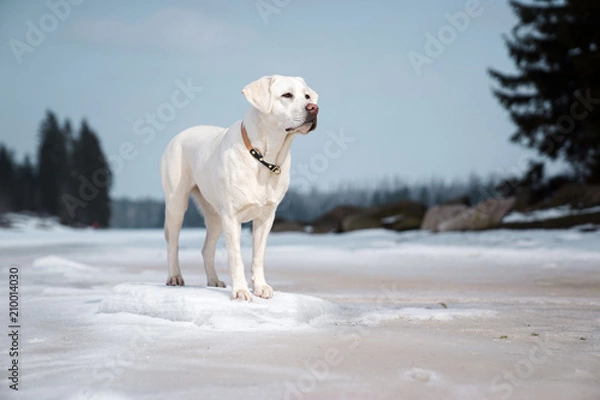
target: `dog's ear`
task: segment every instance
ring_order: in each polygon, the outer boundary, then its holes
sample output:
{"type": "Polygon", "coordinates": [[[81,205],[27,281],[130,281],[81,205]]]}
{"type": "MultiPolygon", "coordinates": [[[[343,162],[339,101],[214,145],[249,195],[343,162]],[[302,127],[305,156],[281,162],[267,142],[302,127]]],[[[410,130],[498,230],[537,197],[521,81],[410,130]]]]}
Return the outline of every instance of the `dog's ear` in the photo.
{"type": "Polygon", "coordinates": [[[319,97],[317,93],[307,85],[303,78],[299,77],[297,77],[304,85],[307,89],[309,96],[310,94],[311,99],[311,103],[317,104],[318,100],[318,96],[319,97]]]}
{"type": "Polygon", "coordinates": [[[270,76],[265,76],[247,85],[242,91],[246,98],[253,107],[259,110],[262,114],[267,114],[271,112],[273,101],[271,90],[271,88],[274,78],[270,76]]]}

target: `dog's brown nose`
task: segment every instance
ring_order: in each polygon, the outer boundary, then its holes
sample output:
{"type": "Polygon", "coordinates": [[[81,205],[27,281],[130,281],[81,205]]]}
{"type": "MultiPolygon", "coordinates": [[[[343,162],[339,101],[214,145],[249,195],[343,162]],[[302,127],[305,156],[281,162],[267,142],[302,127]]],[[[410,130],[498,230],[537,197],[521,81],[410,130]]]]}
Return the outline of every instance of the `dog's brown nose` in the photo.
{"type": "Polygon", "coordinates": [[[312,103],[309,103],[306,107],[306,109],[310,115],[317,115],[319,110],[319,108],[316,104],[312,103]]]}

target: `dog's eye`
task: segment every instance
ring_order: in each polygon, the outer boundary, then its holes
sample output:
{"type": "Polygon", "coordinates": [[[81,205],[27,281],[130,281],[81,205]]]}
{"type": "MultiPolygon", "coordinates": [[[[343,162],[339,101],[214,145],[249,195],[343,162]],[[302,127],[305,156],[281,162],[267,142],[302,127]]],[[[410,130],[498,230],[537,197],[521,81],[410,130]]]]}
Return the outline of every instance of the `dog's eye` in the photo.
{"type": "Polygon", "coordinates": [[[306,94],[305,97],[306,99],[310,99],[310,95],[306,94]]]}
{"type": "Polygon", "coordinates": [[[287,92],[289,93],[285,93],[280,97],[289,98],[293,98],[293,97],[292,93],[291,93],[287,92]]]}

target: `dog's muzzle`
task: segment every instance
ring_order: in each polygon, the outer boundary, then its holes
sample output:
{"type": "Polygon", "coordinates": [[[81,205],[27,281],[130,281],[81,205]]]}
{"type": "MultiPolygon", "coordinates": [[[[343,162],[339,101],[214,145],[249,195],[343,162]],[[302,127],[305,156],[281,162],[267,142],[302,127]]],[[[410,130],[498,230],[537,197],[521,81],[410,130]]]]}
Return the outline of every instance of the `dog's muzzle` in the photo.
{"type": "Polygon", "coordinates": [[[317,117],[319,110],[319,106],[313,103],[309,103],[306,107],[308,114],[306,121],[306,123],[312,123],[311,127],[309,130],[309,132],[315,129],[316,129],[317,123],[317,117]]]}
{"type": "Polygon", "coordinates": [[[319,110],[319,106],[313,103],[309,103],[306,107],[307,114],[304,122],[300,126],[286,129],[288,132],[296,130],[306,125],[311,124],[310,129],[306,133],[316,129],[317,125],[317,117],[319,110]]]}

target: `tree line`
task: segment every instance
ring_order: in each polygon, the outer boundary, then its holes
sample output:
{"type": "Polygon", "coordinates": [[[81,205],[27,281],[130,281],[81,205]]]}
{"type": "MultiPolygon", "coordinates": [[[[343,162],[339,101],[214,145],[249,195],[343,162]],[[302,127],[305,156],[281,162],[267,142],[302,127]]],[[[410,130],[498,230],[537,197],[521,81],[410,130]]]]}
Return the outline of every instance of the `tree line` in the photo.
{"type": "Polygon", "coordinates": [[[109,226],[111,207],[109,192],[112,184],[112,172],[101,148],[100,140],[84,118],[75,137],[69,119],[61,123],[52,111],[48,111],[39,128],[39,139],[35,163],[27,154],[22,162],[15,159],[14,153],[0,143],[0,214],[8,212],[34,212],[42,215],[58,217],[62,224],[74,226],[88,226],[105,227],[109,226]]]}
{"type": "Polygon", "coordinates": [[[429,181],[408,183],[399,178],[386,178],[376,181],[371,185],[343,184],[332,190],[319,190],[315,188],[308,192],[302,192],[290,188],[277,210],[277,217],[283,219],[309,223],[337,206],[347,205],[365,208],[409,200],[418,202],[428,207],[449,202],[471,205],[499,195],[496,189],[501,179],[494,176],[483,178],[473,174],[468,180],[447,181],[439,178],[433,178],[429,181]]]}
{"type": "MultiPolygon", "coordinates": [[[[277,210],[277,218],[309,223],[337,206],[350,205],[361,207],[369,207],[406,200],[417,201],[428,206],[449,202],[459,202],[467,204],[476,204],[485,199],[499,195],[497,188],[501,178],[493,176],[486,178],[473,175],[467,180],[446,181],[442,179],[432,179],[427,182],[408,183],[398,178],[382,179],[368,186],[352,183],[342,184],[331,190],[320,190],[316,188],[306,192],[291,188],[277,210]]],[[[133,200],[123,198],[112,200],[111,226],[118,228],[162,228],[164,221],[164,201],[151,199],[133,200]]],[[[184,218],[183,227],[204,227],[204,219],[194,205],[190,204],[184,218]]]]}

